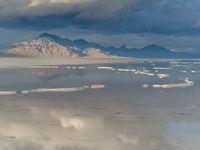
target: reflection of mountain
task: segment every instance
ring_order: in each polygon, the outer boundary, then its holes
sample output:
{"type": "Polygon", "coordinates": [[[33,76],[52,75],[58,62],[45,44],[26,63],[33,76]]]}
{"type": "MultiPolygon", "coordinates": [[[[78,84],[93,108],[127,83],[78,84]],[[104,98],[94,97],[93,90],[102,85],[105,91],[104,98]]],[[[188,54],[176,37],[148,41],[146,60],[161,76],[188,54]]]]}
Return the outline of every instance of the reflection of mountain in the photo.
{"type": "Polygon", "coordinates": [[[66,38],[62,38],[58,36],[51,34],[47,33],[43,33],[37,37],[28,41],[23,42],[5,50],[2,50],[2,55],[11,56],[25,56],[34,57],[41,56],[50,57],[48,56],[61,57],[76,58],[80,57],[99,58],[106,58],[110,56],[136,57],[165,58],[200,58],[200,54],[195,54],[183,52],[173,52],[167,49],[157,45],[153,44],[140,49],[134,48],[128,48],[124,45],[120,47],[105,47],[93,42],[89,42],[83,39],[74,40],[70,40],[66,38]]]}
{"type": "MultiPolygon", "coordinates": [[[[70,85],[71,81],[72,78],[77,80],[78,82],[79,78],[83,78],[87,71],[88,70],[82,69],[67,69],[60,67],[63,69],[38,69],[34,68],[34,69],[29,68],[24,70],[24,73],[28,76],[29,76],[33,77],[42,82],[55,82],[54,87],[59,81],[60,80],[67,80],[68,85],[70,85]]],[[[80,84],[79,81],[78,83],[80,84]]],[[[62,84],[61,82],[60,84],[62,84]]]]}

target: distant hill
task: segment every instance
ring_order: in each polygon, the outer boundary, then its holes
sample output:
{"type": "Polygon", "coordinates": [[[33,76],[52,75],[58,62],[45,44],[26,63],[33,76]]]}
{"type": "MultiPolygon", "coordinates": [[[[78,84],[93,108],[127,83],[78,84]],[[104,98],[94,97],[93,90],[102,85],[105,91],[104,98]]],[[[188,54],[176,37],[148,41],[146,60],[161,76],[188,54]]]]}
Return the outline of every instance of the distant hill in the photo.
{"type": "Polygon", "coordinates": [[[104,52],[99,49],[92,47],[88,47],[82,48],[81,44],[80,46],[74,42],[67,39],[65,39],[58,37],[58,36],[46,33],[44,33],[33,39],[19,43],[18,44],[13,46],[13,47],[2,50],[1,51],[1,55],[4,56],[14,56],[33,57],[59,57],[76,58],[81,57],[100,58],[106,58],[110,56],[105,52],[104,52]]]}
{"type": "Polygon", "coordinates": [[[71,40],[64,38],[59,37],[59,36],[47,33],[43,33],[37,37],[27,41],[22,42],[11,47],[3,50],[1,50],[1,55],[4,56],[19,56],[36,57],[40,56],[47,57],[61,57],[76,58],[80,57],[101,58],[106,58],[111,56],[128,57],[151,58],[200,58],[200,54],[196,54],[184,52],[174,52],[155,44],[148,45],[145,47],[140,49],[134,48],[127,48],[124,44],[120,47],[106,47],[93,42],[89,42],[83,39],[71,40]]]}
{"type": "Polygon", "coordinates": [[[122,46],[118,48],[114,47],[103,48],[107,53],[108,51],[110,55],[114,55],[121,56],[130,57],[147,58],[200,58],[200,54],[184,52],[175,52],[160,46],[155,44],[150,44],[152,45],[147,45],[146,47],[138,49],[136,48],[127,48],[126,46],[122,46]]]}

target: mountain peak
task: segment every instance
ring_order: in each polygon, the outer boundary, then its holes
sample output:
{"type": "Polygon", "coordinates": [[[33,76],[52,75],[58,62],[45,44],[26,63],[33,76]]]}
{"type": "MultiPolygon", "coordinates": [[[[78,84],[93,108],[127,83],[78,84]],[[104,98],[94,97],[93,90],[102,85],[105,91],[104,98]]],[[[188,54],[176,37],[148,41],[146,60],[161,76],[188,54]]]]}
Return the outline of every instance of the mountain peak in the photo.
{"type": "Polygon", "coordinates": [[[61,39],[59,36],[53,34],[47,33],[43,33],[39,35],[38,38],[46,38],[54,40],[61,39]]]}
{"type": "Polygon", "coordinates": [[[48,33],[44,33],[40,34],[37,38],[45,38],[55,42],[63,46],[72,45],[72,41],[66,38],[62,38],[56,35],[48,33]]]}
{"type": "Polygon", "coordinates": [[[123,50],[124,49],[128,49],[126,45],[122,45],[118,48],[123,50]]]}
{"type": "Polygon", "coordinates": [[[89,44],[89,42],[83,39],[77,39],[79,40],[74,40],[74,42],[78,44],[83,44],[81,45],[85,44],[89,44]]]}
{"type": "Polygon", "coordinates": [[[164,48],[159,45],[155,44],[154,44],[150,44],[145,47],[146,48],[164,48]]]}
{"type": "Polygon", "coordinates": [[[148,45],[140,50],[145,50],[157,52],[169,52],[171,51],[161,46],[155,44],[152,44],[148,45]]]}

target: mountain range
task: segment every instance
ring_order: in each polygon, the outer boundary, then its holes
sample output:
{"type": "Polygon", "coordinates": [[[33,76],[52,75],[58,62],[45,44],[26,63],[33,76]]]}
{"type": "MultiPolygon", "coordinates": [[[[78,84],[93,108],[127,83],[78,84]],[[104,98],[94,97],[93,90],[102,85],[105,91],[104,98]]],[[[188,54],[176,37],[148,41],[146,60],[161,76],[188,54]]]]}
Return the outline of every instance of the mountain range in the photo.
{"type": "Polygon", "coordinates": [[[155,44],[152,44],[140,49],[136,48],[128,48],[124,45],[123,45],[119,47],[107,47],[93,42],[89,42],[83,39],[73,40],[68,39],[66,38],[62,38],[56,35],[47,33],[43,33],[39,35],[39,36],[29,40],[16,44],[13,46],[6,49],[1,50],[0,52],[1,56],[12,56],[35,57],[40,57],[38,56],[47,57],[61,57],[76,58],[80,57],[99,58],[106,58],[115,56],[116,57],[128,57],[151,58],[200,58],[200,54],[196,54],[185,52],[175,52],[155,44]]]}

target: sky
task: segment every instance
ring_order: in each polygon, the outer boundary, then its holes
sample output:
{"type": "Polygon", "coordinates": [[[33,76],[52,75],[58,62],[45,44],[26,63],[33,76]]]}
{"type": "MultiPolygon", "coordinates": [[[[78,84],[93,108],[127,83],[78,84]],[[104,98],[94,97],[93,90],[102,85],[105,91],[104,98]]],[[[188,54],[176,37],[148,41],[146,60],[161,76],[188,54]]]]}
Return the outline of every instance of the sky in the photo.
{"type": "Polygon", "coordinates": [[[118,46],[124,44],[130,47],[142,47],[146,45],[154,43],[176,51],[199,51],[200,43],[199,34],[200,36],[200,0],[131,0],[0,0],[0,48],[6,47],[14,43],[34,37],[43,32],[47,32],[57,34],[63,37],[67,37],[71,39],[83,38],[87,40],[110,46],[118,46]]]}

